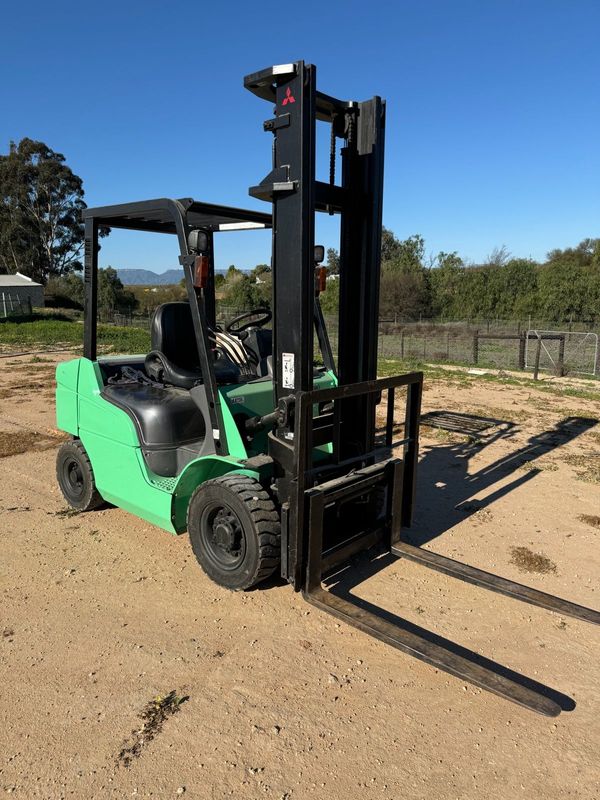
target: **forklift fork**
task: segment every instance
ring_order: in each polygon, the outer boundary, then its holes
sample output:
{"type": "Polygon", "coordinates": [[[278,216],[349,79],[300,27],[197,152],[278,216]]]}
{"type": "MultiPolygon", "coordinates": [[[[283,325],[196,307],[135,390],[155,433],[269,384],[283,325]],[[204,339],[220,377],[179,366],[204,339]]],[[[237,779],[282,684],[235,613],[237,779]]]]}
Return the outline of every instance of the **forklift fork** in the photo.
{"type": "MultiPolygon", "coordinates": [[[[305,489],[306,509],[305,520],[307,535],[306,571],[302,593],[305,600],[321,610],[403,652],[470,683],[545,716],[557,716],[562,708],[555,700],[543,694],[543,687],[532,688],[532,681],[515,679],[452,651],[429,633],[400,618],[396,624],[323,587],[323,574],[346,561],[354,554],[382,541],[388,546],[393,557],[406,558],[424,566],[473,584],[558,613],[596,624],[600,624],[600,613],[415,546],[401,539],[402,524],[410,524],[415,465],[410,455],[416,452],[418,433],[418,419],[414,414],[420,410],[421,378],[414,376],[402,376],[409,387],[404,437],[404,459],[389,458],[305,489]],[[371,530],[364,531],[325,549],[324,521],[326,508],[372,491],[379,486],[388,487],[384,518],[371,530]]],[[[388,389],[388,409],[386,427],[386,443],[391,445],[395,379],[388,379],[360,387],[374,393],[378,387],[388,389]]],[[[305,412],[302,421],[309,426],[306,410],[321,395],[334,402],[343,394],[351,395],[359,386],[312,392],[301,405],[305,412]]]]}

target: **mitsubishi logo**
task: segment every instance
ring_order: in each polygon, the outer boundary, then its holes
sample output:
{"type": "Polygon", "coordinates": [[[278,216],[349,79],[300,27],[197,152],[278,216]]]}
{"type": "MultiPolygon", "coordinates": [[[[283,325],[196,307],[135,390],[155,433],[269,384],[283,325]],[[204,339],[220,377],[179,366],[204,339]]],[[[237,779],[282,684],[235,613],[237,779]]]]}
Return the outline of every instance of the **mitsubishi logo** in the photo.
{"type": "Polygon", "coordinates": [[[291,92],[291,88],[290,90],[289,86],[286,90],[286,95],[282,102],[282,105],[285,106],[289,103],[295,103],[295,99],[291,92]]]}

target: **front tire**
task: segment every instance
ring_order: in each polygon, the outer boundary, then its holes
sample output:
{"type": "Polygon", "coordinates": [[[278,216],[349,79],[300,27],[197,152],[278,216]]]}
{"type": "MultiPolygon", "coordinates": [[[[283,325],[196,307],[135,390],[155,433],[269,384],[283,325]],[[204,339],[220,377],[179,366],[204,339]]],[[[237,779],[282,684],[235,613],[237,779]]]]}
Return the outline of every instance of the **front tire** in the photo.
{"type": "Polygon", "coordinates": [[[61,445],[57,454],[56,473],[59,486],[65,499],[71,507],[79,511],[93,510],[101,506],[104,502],[96,488],[93,471],[89,457],[81,441],[77,439],[71,439],[61,445]]]}
{"type": "Polygon", "coordinates": [[[223,476],[203,483],[193,492],[188,508],[188,530],[193,551],[204,572],[216,583],[226,588],[237,591],[248,589],[263,581],[275,572],[280,562],[280,519],[273,500],[259,482],[250,477],[236,474],[223,476]]]}

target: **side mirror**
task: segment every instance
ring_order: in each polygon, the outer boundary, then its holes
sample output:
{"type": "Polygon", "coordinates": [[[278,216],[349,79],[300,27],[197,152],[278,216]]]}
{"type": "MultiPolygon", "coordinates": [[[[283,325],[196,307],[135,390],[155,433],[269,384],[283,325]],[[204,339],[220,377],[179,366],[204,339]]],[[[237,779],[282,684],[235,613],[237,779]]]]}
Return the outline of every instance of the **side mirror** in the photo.
{"type": "Polygon", "coordinates": [[[208,251],[208,238],[207,233],[201,230],[195,229],[188,234],[188,248],[193,253],[200,253],[208,251]]]}
{"type": "Polygon", "coordinates": [[[314,250],[314,260],[315,264],[320,264],[324,260],[325,256],[325,251],[324,246],[320,245],[315,245],[314,250]]]}

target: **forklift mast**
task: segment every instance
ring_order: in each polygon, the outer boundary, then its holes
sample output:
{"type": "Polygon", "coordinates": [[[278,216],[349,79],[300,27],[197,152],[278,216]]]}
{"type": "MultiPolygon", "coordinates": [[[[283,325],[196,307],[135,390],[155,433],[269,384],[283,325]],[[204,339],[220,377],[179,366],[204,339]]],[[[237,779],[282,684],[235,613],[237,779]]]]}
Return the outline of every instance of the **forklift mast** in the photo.
{"type": "MultiPolygon", "coordinates": [[[[340,214],[340,303],[338,361],[338,378],[340,385],[370,380],[376,377],[385,121],[385,102],[378,97],[362,102],[339,100],[317,91],[317,71],[315,66],[299,61],[292,64],[275,66],[247,76],[244,81],[245,88],[274,104],[275,117],[264,122],[264,129],[274,135],[273,169],[260,184],[249,190],[251,195],[273,203],[274,342],[276,395],[277,402],[298,391],[310,391],[313,387],[313,308],[315,289],[314,236],[316,211],[340,214]],[[316,120],[326,121],[331,127],[331,156],[330,183],[315,180],[316,140],[316,120]],[[341,160],[341,185],[335,183],[335,142],[342,139],[341,160]]],[[[373,444],[373,404],[356,402],[345,407],[343,413],[353,432],[351,447],[360,452],[371,451],[373,444]]],[[[292,419],[278,429],[277,436],[285,441],[294,430],[292,419]]]]}
{"type": "Polygon", "coordinates": [[[421,372],[381,381],[376,381],[385,121],[385,102],[377,96],[365,101],[341,100],[318,91],[316,67],[302,61],[268,68],[244,77],[245,88],[274,105],[275,116],[264,122],[264,129],[274,135],[272,171],[258,185],[250,188],[249,195],[273,203],[274,382],[279,414],[278,427],[269,434],[269,456],[273,459],[282,514],[282,575],[299,590],[307,581],[313,564],[313,581],[320,581],[321,568],[342,558],[371,544],[376,529],[385,536],[398,535],[400,523],[410,523],[417,453],[418,419],[422,382],[421,372]],[[337,388],[317,391],[313,390],[314,332],[322,318],[315,285],[315,212],[340,214],[340,286],[337,388]],[[403,460],[389,459],[385,467],[377,465],[375,411],[383,390],[388,389],[388,427],[385,441],[389,448],[393,423],[394,387],[408,386],[403,460]],[[315,180],[317,120],[330,124],[330,182],[315,180]],[[362,528],[349,523],[367,503],[374,513],[377,495],[387,494],[386,523],[375,522],[375,512],[362,528]],[[342,140],[340,183],[335,182],[336,140],[342,140]],[[319,467],[317,447],[330,447],[326,466],[319,467]],[[398,514],[392,515],[392,501],[395,496],[398,514]],[[321,487],[323,497],[315,497],[314,487],[321,487]],[[369,477],[358,471],[370,467],[369,477]],[[335,514],[324,510],[336,506],[335,514]]]}

